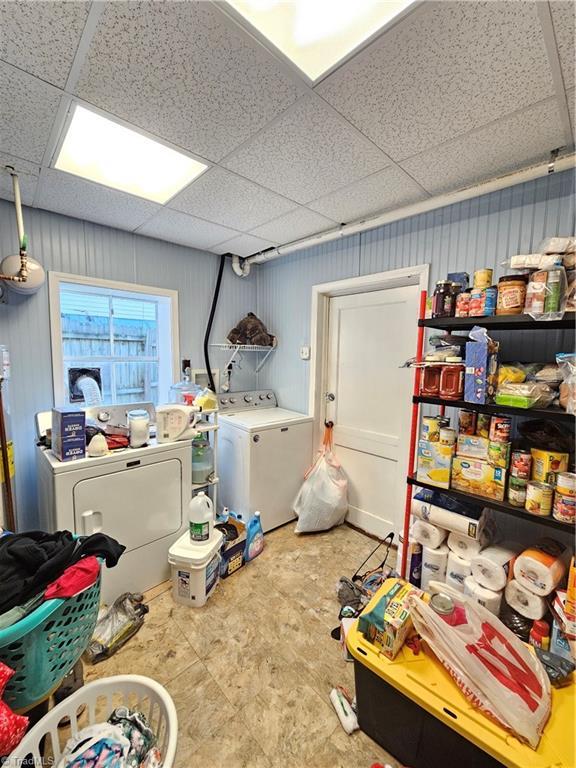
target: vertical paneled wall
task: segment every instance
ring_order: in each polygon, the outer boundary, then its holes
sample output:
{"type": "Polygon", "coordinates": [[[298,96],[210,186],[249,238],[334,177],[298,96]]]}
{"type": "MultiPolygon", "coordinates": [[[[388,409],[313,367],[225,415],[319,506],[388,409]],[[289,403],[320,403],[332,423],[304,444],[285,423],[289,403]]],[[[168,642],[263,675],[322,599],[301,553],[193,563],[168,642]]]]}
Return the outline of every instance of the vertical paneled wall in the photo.
{"type": "MultiPolygon", "coordinates": [[[[180,356],[191,358],[194,367],[204,367],[202,343],[218,265],[218,257],[212,254],[33,209],[24,209],[25,227],[29,235],[30,253],[41,261],[45,269],[179,290],[180,356]]],[[[12,378],[8,390],[12,428],[16,449],[17,499],[21,527],[35,526],[36,505],[34,413],[53,406],[52,376],[48,305],[48,289],[45,285],[35,296],[11,298],[9,304],[0,304],[0,343],[9,346],[12,364],[12,378]]],[[[256,304],[256,276],[240,281],[227,265],[212,337],[214,341],[223,340],[231,327],[256,304]]],[[[17,241],[14,211],[11,203],[0,199],[0,258],[15,252],[17,241]]],[[[255,387],[254,369],[250,360],[246,359],[232,381],[236,389],[255,387]]],[[[225,352],[212,352],[212,366],[222,368],[228,360],[225,352]]]]}
{"type": "MultiPolygon", "coordinates": [[[[430,287],[450,271],[472,271],[484,266],[493,268],[496,279],[507,271],[502,263],[513,254],[534,251],[543,237],[559,234],[566,235],[575,233],[575,171],[565,171],[386,225],[380,228],[312,248],[262,265],[258,270],[258,309],[262,318],[279,338],[279,349],[259,375],[259,385],[277,390],[281,406],[307,411],[309,362],[301,361],[298,354],[300,345],[309,343],[311,290],[314,284],[425,263],[430,263],[430,287]]],[[[524,333],[507,336],[505,352],[510,357],[547,360],[553,357],[551,350],[573,347],[573,335],[549,332],[540,336],[524,333]]]]}

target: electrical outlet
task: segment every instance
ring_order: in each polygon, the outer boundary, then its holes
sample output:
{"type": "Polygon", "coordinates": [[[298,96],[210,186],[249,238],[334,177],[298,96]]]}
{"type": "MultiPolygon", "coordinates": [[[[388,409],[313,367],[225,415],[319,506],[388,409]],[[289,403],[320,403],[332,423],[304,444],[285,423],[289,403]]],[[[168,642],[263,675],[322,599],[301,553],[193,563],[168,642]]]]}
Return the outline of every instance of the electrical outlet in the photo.
{"type": "Polygon", "coordinates": [[[299,353],[300,359],[305,360],[309,360],[310,358],[310,346],[305,345],[300,347],[299,353]]]}

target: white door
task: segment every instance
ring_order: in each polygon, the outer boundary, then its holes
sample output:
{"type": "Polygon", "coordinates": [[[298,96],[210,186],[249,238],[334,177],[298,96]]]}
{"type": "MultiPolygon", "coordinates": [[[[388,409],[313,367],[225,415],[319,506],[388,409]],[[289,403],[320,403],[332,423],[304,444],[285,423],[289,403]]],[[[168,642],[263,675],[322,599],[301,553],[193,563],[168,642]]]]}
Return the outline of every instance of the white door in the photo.
{"type": "Polygon", "coordinates": [[[331,298],[329,305],[328,356],[325,380],[325,418],[334,422],[334,449],[349,479],[349,521],[380,538],[393,530],[399,531],[403,517],[413,375],[410,369],[399,367],[416,352],[419,286],[413,285],[331,298]]]}

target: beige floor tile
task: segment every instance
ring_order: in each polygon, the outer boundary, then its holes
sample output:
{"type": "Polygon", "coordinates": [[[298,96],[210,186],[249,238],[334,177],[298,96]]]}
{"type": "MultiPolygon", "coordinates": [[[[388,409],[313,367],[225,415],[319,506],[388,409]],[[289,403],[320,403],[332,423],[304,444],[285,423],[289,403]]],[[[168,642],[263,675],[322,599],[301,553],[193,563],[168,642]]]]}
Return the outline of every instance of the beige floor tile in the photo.
{"type": "Polygon", "coordinates": [[[199,748],[192,753],[179,755],[175,768],[241,768],[270,768],[269,760],[246,723],[240,716],[232,718],[215,732],[203,739],[199,748]]]}

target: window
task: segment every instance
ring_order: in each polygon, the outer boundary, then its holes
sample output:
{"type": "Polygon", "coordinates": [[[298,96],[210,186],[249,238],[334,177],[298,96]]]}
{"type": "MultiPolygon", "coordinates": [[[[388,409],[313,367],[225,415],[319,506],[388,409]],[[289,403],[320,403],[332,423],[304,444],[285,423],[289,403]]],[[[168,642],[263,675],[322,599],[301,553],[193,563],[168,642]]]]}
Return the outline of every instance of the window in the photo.
{"type": "Polygon", "coordinates": [[[176,291],[54,273],[49,273],[54,395],[56,405],[85,405],[96,404],[100,395],[102,403],[117,404],[150,401],[156,404],[169,401],[169,388],[178,376],[178,312],[176,291]]]}

